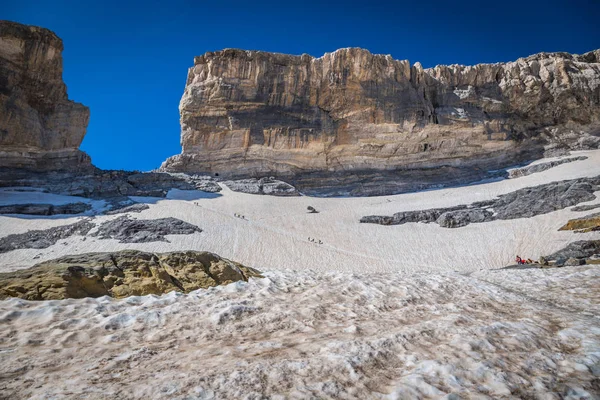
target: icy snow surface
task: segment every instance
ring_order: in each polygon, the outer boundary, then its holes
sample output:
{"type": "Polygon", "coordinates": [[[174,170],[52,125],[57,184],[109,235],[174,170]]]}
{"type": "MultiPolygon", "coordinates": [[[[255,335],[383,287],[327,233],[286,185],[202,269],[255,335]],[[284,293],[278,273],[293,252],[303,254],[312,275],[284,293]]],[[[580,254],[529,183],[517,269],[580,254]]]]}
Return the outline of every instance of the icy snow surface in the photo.
{"type": "Polygon", "coordinates": [[[600,268],[587,266],[548,270],[487,272],[485,280],[453,273],[404,275],[400,273],[354,275],[283,271],[269,272],[267,278],[180,295],[133,297],[123,300],[99,299],[29,302],[16,299],[0,302],[0,393],[9,398],[138,398],[151,399],[336,398],[381,399],[454,398],[496,399],[501,398],[593,398],[600,360],[600,327],[598,323],[598,288],[600,268]],[[516,280],[515,289],[502,287],[504,280],[516,280]],[[538,279],[547,283],[540,292],[538,279]]]}
{"type": "MultiPolygon", "coordinates": [[[[474,224],[450,230],[434,224],[379,225],[358,223],[361,216],[472,203],[525,187],[561,180],[600,175],[600,151],[574,153],[590,157],[521,178],[470,186],[383,197],[353,198],[269,197],[232,192],[226,188],[216,196],[200,192],[170,191],[168,199],[135,198],[151,207],[132,217],[141,219],[175,217],[199,226],[203,233],[167,236],[170,242],[131,244],[75,236],[43,250],[18,250],[0,254],[0,271],[20,269],[61,255],[132,248],[150,251],[207,250],[263,271],[268,277],[184,295],[175,293],[115,300],[107,298],[36,302],[15,299],[0,301],[0,398],[146,398],[205,399],[272,398],[411,399],[415,398],[478,399],[519,398],[560,399],[593,399],[600,395],[600,267],[586,266],[556,269],[496,270],[510,263],[516,254],[533,259],[554,252],[572,241],[600,237],[598,233],[578,234],[556,231],[569,219],[583,214],[566,209],[532,218],[474,224]],[[306,206],[314,206],[320,213],[308,214],[306,206]],[[308,237],[323,241],[322,245],[309,242],[308,237]]],[[[64,218],[0,216],[0,236],[76,222],[78,217],[64,218]]],[[[97,224],[117,216],[98,216],[92,220],[97,224]]],[[[76,196],[63,201],[80,201],[76,196]]]]}

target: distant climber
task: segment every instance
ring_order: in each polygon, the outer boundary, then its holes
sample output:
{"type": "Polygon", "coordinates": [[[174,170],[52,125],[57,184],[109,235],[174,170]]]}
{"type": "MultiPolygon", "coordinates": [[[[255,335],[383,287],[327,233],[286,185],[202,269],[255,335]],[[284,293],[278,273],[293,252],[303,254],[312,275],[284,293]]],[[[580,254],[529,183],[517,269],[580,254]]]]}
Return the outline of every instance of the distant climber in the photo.
{"type": "Polygon", "coordinates": [[[517,264],[521,265],[526,263],[525,262],[521,257],[517,255],[516,258],[516,260],[517,264]]]}

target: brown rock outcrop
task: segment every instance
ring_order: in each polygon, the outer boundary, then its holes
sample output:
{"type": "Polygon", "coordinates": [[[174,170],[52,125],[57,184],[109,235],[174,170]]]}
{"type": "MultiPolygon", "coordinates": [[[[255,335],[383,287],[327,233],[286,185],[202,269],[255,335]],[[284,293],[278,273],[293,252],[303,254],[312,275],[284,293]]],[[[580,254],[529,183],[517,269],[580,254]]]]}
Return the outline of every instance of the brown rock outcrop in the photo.
{"type": "Polygon", "coordinates": [[[81,104],[68,100],[66,86],[62,79],[62,41],[52,32],[43,28],[24,25],[8,21],[0,21],[0,167],[21,168],[41,170],[62,169],[90,166],[90,157],[78,149],[85,134],[89,118],[89,109],[81,104]]]}
{"type": "Polygon", "coordinates": [[[583,232],[600,231],[600,213],[595,213],[583,217],[569,220],[564,226],[558,230],[571,230],[583,233],[583,232]]]}
{"type": "Polygon", "coordinates": [[[579,56],[563,53],[542,53],[512,62],[471,66],[454,65],[423,69],[419,63],[411,66],[408,61],[394,60],[388,55],[375,55],[364,49],[348,48],[329,53],[319,58],[230,49],[209,53],[195,58],[180,105],[182,154],[169,158],[161,168],[168,171],[207,172],[227,177],[268,176],[287,177],[301,189],[311,183],[295,178],[313,174],[309,181],[338,174],[372,171],[406,171],[406,177],[413,180],[422,170],[429,180],[430,168],[444,167],[451,169],[450,174],[475,179],[474,168],[483,170],[504,167],[523,160],[540,157],[545,151],[557,148],[585,148],[598,146],[600,130],[600,49],[579,56]]]}
{"type": "Polygon", "coordinates": [[[0,274],[0,299],[8,297],[17,297],[29,300],[53,300],[60,299],[108,296],[119,298],[136,295],[161,294],[176,291],[188,293],[193,290],[227,284],[237,281],[246,281],[251,277],[261,277],[260,273],[256,270],[228,260],[212,253],[192,251],[164,253],[151,253],[129,250],[110,253],[90,253],[63,257],[36,265],[28,269],[0,274]]]}

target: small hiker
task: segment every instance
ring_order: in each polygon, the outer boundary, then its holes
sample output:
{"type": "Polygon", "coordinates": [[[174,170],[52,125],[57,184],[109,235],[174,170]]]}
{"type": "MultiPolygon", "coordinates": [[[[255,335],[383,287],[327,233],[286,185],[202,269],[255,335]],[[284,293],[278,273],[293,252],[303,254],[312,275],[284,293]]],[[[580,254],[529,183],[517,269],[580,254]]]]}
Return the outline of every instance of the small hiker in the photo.
{"type": "Polygon", "coordinates": [[[516,258],[517,265],[518,264],[520,265],[523,264],[523,261],[520,256],[517,255],[516,258]]]}
{"type": "Polygon", "coordinates": [[[318,242],[319,244],[323,244],[323,243],[320,239],[318,242]]]}

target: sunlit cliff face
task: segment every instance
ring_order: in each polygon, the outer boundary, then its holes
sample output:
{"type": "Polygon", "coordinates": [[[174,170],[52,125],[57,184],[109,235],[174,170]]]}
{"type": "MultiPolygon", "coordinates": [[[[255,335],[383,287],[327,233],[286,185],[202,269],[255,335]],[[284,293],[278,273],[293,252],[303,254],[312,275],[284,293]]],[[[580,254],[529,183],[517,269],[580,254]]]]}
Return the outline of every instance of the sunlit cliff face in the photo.
{"type": "Polygon", "coordinates": [[[427,69],[382,55],[374,55],[363,49],[349,48],[335,51],[318,58],[229,49],[196,57],[180,104],[183,154],[168,159],[163,166],[166,171],[213,172],[229,175],[297,174],[312,171],[383,170],[424,168],[445,165],[473,164],[485,168],[511,164],[526,158],[536,158],[549,148],[568,145],[583,135],[597,131],[600,112],[600,50],[579,56],[563,53],[539,54],[512,62],[471,66],[439,66],[427,69]]]}

